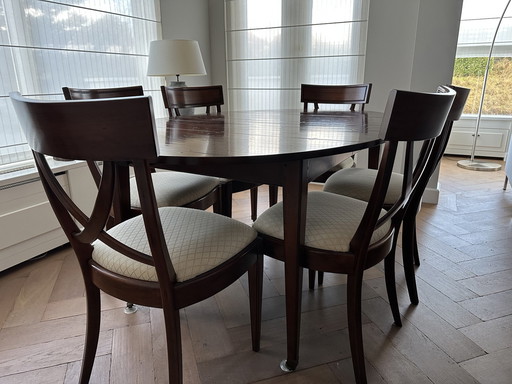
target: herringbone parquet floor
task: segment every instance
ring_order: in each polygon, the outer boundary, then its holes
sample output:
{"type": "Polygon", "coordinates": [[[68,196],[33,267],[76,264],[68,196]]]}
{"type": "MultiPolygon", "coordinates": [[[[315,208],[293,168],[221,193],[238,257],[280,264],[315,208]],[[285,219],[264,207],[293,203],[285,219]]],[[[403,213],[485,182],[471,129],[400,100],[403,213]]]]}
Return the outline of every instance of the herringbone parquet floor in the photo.
{"type": "MultiPolygon", "coordinates": [[[[403,328],[394,327],[387,302],[381,265],[365,273],[363,312],[365,352],[370,383],[508,383],[512,383],[512,188],[502,191],[504,172],[472,172],[456,167],[456,158],[446,156],[443,160],[440,178],[441,199],[438,205],[424,205],[418,217],[418,232],[422,265],[417,270],[420,304],[414,307],[409,304],[399,257],[396,269],[403,320],[403,328]]],[[[242,279],[220,294],[182,312],[185,383],[232,383],[353,383],[347,332],[344,277],[327,274],[323,287],[310,292],[304,284],[300,366],[293,374],[283,374],[278,363],[285,355],[285,333],[283,271],[282,264],[266,257],[263,308],[262,350],[258,353],[251,352],[246,281],[242,279]]],[[[38,260],[30,262],[0,274],[0,384],[45,383],[77,383],[85,331],[85,298],[79,270],[71,249],[63,247],[38,260]]],[[[103,296],[102,329],[92,383],[166,383],[165,345],[161,310],[140,307],[137,313],[128,316],[123,313],[124,302],[103,296]]],[[[234,203],[234,217],[249,223],[249,195],[241,192],[234,203]]],[[[263,189],[260,194],[260,211],[267,206],[263,189]]]]}

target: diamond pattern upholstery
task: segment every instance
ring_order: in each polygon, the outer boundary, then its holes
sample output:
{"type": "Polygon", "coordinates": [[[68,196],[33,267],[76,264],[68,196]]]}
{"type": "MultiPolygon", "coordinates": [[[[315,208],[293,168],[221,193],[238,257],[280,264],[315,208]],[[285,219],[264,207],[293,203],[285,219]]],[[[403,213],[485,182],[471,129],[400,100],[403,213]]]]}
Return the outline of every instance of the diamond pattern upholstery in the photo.
{"type": "MultiPolygon", "coordinates": [[[[221,181],[217,178],[194,174],[170,171],[154,172],[152,176],[157,204],[159,207],[170,206],[183,206],[200,198],[211,192],[221,181]]],[[[130,180],[130,186],[131,206],[135,208],[140,208],[140,202],[135,179],[133,176],[130,180]]]]}
{"type": "MultiPolygon", "coordinates": [[[[319,249],[343,252],[348,252],[351,240],[355,233],[367,206],[366,202],[343,196],[324,192],[317,191],[308,193],[305,241],[306,246],[319,249]]],[[[280,239],[284,239],[282,201],[263,212],[253,224],[253,228],[259,232],[280,239]]],[[[372,237],[372,243],[387,235],[391,225],[387,223],[377,229],[372,237]]],[[[383,210],[380,215],[384,215],[387,211],[383,210]]]]}
{"type": "MultiPolygon", "coordinates": [[[[159,209],[163,230],[178,282],[182,282],[214,268],[238,253],[256,238],[257,234],[255,230],[245,224],[220,215],[205,211],[178,207],[165,207],[159,209]]],[[[124,276],[147,281],[159,281],[154,267],[132,260],[97,240],[94,244],[94,248],[92,256],[93,260],[108,270],[124,276]]],[[[108,233],[121,242],[143,253],[151,254],[144,226],[142,216],[137,216],[110,229],[108,233]]]]}
{"type": "MultiPolygon", "coordinates": [[[[365,201],[369,201],[370,197],[375,181],[377,174],[377,170],[373,169],[359,168],[347,168],[339,171],[330,176],[327,180],[324,185],[323,191],[342,195],[365,201]]],[[[389,186],[384,205],[393,205],[400,196],[403,179],[402,175],[398,173],[392,173],[389,186]]]]}

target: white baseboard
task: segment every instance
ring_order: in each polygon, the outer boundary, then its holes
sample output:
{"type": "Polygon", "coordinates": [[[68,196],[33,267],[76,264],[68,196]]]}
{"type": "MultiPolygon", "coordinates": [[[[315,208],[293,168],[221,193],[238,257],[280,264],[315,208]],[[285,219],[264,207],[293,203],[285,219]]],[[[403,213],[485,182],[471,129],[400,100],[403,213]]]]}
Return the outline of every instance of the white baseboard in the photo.
{"type": "Polygon", "coordinates": [[[427,187],[424,192],[422,200],[423,203],[436,204],[438,203],[439,199],[439,190],[436,188],[429,188],[427,187]]]}

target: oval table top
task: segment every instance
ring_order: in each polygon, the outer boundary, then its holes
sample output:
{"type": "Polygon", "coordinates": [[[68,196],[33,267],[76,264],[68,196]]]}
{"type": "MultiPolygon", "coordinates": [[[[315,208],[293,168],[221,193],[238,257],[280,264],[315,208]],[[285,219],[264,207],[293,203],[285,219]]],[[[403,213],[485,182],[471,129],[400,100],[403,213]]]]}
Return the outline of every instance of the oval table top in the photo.
{"type": "Polygon", "coordinates": [[[268,161],[277,155],[282,160],[304,159],[354,151],[378,145],[380,142],[379,135],[382,113],[374,112],[330,112],[304,113],[299,110],[268,110],[264,111],[236,111],[219,114],[182,116],[157,120],[160,155],[162,159],[172,158],[176,161],[186,161],[192,159],[199,162],[202,157],[210,160],[239,161],[250,157],[252,161],[268,161]]]}

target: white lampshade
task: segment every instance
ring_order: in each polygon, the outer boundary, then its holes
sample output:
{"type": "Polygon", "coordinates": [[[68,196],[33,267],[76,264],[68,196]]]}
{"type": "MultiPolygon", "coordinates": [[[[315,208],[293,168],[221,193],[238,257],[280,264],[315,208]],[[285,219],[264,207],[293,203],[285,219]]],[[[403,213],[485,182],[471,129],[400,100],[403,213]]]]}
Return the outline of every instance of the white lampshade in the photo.
{"type": "Polygon", "coordinates": [[[150,43],[148,66],[147,75],[152,76],[206,75],[206,72],[198,42],[194,40],[155,40],[150,43]]]}

